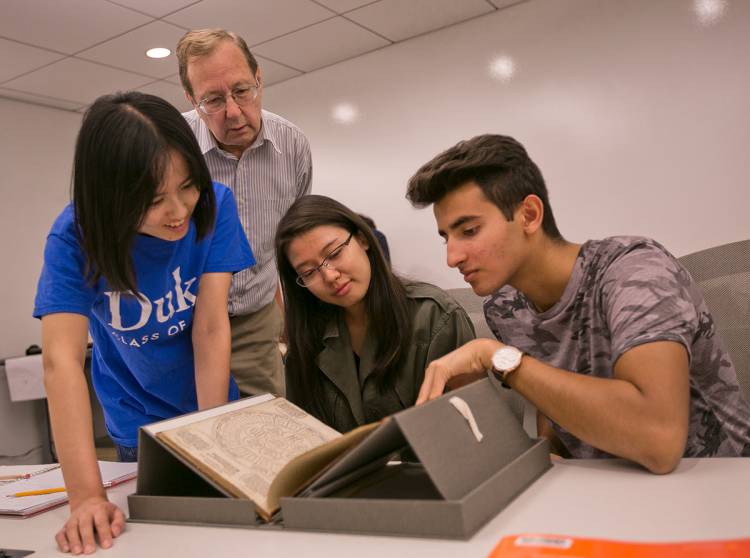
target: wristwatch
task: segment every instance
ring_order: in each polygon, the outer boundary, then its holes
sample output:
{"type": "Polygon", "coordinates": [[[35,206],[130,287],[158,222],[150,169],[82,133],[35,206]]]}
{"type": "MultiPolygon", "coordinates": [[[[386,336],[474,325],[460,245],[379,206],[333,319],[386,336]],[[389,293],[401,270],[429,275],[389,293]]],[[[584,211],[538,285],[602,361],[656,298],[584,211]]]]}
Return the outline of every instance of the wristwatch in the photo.
{"type": "Polygon", "coordinates": [[[505,345],[495,351],[491,359],[493,367],[493,371],[499,378],[504,388],[511,388],[507,383],[508,376],[520,366],[524,353],[517,348],[509,345],[505,345]]]}

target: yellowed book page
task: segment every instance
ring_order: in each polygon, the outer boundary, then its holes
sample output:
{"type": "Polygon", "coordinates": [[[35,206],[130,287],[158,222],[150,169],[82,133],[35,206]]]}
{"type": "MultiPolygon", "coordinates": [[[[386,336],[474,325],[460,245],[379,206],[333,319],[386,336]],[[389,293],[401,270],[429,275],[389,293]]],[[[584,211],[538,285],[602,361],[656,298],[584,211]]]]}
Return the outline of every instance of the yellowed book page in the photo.
{"type": "Polygon", "coordinates": [[[283,398],[276,398],[267,402],[211,417],[197,422],[158,433],[157,437],[177,451],[198,469],[235,496],[248,498],[253,501],[261,514],[267,519],[275,510],[267,501],[269,488],[275,477],[287,463],[300,454],[341,436],[338,432],[320,422],[283,398]]]}
{"type": "Polygon", "coordinates": [[[313,448],[289,461],[276,476],[268,492],[268,504],[271,509],[278,509],[281,497],[294,495],[311,481],[315,479],[342,455],[358,444],[374,430],[380,423],[371,423],[359,427],[323,445],[313,448]]]}
{"type": "Polygon", "coordinates": [[[194,412],[168,419],[146,425],[140,428],[155,437],[159,432],[172,429],[226,413],[253,405],[257,405],[276,397],[270,394],[263,394],[261,395],[243,398],[223,405],[194,412]]]}

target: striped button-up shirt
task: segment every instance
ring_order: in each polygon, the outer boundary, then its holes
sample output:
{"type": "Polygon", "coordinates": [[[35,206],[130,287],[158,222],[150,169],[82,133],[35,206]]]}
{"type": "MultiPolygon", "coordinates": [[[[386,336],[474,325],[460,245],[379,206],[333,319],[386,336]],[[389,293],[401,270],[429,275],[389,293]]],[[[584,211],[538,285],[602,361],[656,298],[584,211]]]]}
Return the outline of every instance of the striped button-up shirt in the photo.
{"type": "Polygon", "coordinates": [[[269,304],[274,298],[278,282],[273,242],[278,222],[295,200],[310,192],[312,177],[312,162],[308,140],[299,128],[290,122],[270,112],[262,110],[262,129],[253,143],[239,158],[221,149],[207,126],[194,110],[183,114],[195,134],[213,180],[229,186],[236,199],[239,216],[255,256],[256,265],[233,275],[229,296],[229,314],[236,315],[252,313],[269,304]]]}

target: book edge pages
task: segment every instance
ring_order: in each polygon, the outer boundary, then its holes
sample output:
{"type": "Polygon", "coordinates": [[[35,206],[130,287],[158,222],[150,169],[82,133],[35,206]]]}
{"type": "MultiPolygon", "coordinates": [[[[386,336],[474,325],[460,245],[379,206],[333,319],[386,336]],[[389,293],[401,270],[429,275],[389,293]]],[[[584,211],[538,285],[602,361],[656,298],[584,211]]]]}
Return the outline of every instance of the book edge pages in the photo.
{"type": "Polygon", "coordinates": [[[170,430],[196,422],[241,409],[246,407],[260,404],[277,398],[271,393],[242,399],[229,403],[201,411],[197,411],[169,419],[149,424],[141,427],[145,432],[153,436],[166,430],[170,430]]]}
{"type": "Polygon", "coordinates": [[[353,429],[340,437],[313,448],[289,461],[277,474],[269,487],[267,500],[269,508],[273,508],[272,514],[279,510],[281,498],[297,494],[317,478],[334,463],[368,436],[381,423],[371,423],[353,429]]]}

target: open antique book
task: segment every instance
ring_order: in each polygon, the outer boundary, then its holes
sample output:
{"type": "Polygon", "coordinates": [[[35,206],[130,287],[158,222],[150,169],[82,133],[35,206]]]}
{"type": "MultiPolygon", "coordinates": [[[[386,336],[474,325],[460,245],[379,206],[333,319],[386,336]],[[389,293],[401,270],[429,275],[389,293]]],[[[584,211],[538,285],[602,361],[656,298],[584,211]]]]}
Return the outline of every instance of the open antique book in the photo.
{"type": "Polygon", "coordinates": [[[128,496],[129,521],[262,528],[266,521],[281,529],[467,539],[551,467],[548,441],[530,439],[502,390],[488,378],[463,387],[423,405],[407,408],[373,424],[340,435],[284,400],[267,395],[246,399],[142,427],[139,432],[139,456],[137,490],[128,496]]]}
{"type": "Polygon", "coordinates": [[[171,449],[229,495],[252,500],[260,517],[268,522],[279,508],[280,498],[297,494],[349,449],[358,443],[376,428],[378,424],[365,425],[344,435],[337,432],[283,398],[267,395],[243,400],[213,409],[184,416],[145,427],[162,443],[171,449]]]}

